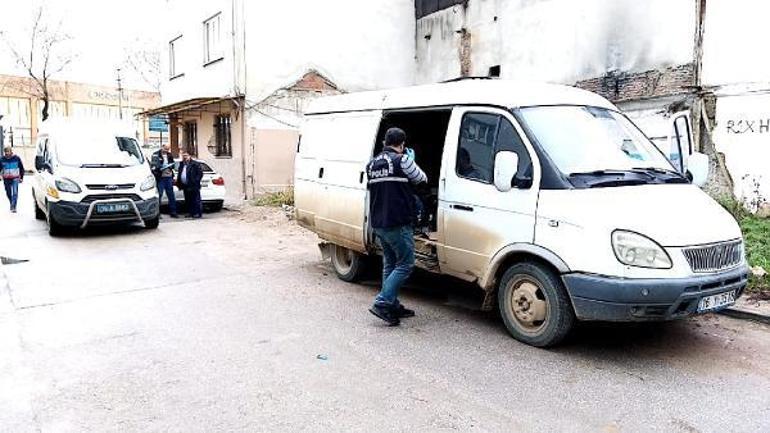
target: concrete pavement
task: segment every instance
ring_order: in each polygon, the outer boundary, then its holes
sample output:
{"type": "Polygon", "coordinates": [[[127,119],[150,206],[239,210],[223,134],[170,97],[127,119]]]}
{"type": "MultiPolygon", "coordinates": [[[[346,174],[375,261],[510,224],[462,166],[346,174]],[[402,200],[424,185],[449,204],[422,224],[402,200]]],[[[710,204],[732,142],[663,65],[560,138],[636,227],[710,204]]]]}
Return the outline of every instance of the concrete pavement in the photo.
{"type": "Polygon", "coordinates": [[[422,277],[402,297],[419,314],[398,328],[386,328],[366,311],[376,289],[373,284],[347,284],[336,279],[318,254],[315,236],[287,222],[280,211],[258,209],[240,213],[223,213],[197,221],[164,219],[156,232],[135,228],[89,232],[63,238],[48,238],[44,223],[34,220],[28,190],[24,189],[19,214],[11,215],[0,198],[0,255],[30,261],[0,268],[0,431],[17,432],[203,431],[446,431],[753,432],[770,431],[770,329],[764,325],[713,315],[672,323],[641,326],[597,325],[581,327],[565,345],[552,350],[533,349],[510,338],[497,317],[475,311],[476,294],[452,280],[422,277]]]}

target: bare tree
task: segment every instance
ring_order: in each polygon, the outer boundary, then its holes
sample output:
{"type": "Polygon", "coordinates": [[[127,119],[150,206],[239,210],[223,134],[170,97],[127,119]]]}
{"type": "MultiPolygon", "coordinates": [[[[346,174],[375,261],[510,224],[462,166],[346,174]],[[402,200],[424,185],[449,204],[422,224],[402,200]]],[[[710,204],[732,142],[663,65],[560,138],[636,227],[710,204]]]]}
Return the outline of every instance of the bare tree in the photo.
{"type": "Polygon", "coordinates": [[[0,31],[0,38],[4,41],[17,64],[23,69],[31,79],[31,84],[20,86],[20,90],[43,101],[42,116],[43,122],[49,117],[50,91],[49,85],[51,77],[61,72],[72,62],[73,56],[65,48],[63,44],[71,39],[69,35],[65,34],[61,29],[61,23],[51,28],[45,20],[43,4],[36,9],[32,27],[28,34],[23,35],[27,43],[19,43],[11,38],[6,32],[0,31]]]}
{"type": "Polygon", "coordinates": [[[138,75],[141,80],[158,92],[160,92],[161,84],[161,70],[160,51],[154,47],[157,45],[151,41],[147,41],[137,40],[132,47],[125,49],[125,64],[138,75]]]}

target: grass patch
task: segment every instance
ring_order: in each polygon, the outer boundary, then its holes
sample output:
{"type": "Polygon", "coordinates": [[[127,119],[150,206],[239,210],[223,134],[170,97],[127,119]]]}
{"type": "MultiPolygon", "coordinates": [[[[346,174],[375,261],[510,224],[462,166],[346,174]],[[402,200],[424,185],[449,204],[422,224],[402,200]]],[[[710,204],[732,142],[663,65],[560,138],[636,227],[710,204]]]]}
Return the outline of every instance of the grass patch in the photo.
{"type": "Polygon", "coordinates": [[[256,198],[252,201],[252,205],[259,206],[280,207],[284,205],[293,206],[294,204],[294,198],[293,189],[288,189],[288,190],[279,192],[264,194],[256,198]]]}
{"type": "MultiPolygon", "coordinates": [[[[743,233],[747,258],[750,266],[760,266],[770,272],[770,219],[759,218],[747,211],[743,205],[732,197],[722,198],[716,200],[737,219],[743,233]]],[[[751,276],[748,289],[753,291],[770,290],[770,280],[767,276],[760,278],[751,276]]]]}

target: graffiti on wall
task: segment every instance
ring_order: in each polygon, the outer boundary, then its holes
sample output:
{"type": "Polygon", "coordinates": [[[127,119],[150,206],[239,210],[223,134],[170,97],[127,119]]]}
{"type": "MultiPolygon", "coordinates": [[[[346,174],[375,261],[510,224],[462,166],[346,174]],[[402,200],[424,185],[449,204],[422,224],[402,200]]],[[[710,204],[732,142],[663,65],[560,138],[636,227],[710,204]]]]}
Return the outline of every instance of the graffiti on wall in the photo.
{"type": "Polygon", "coordinates": [[[731,119],[726,121],[726,134],[759,134],[770,133],[770,118],[764,119],[737,119],[739,120],[731,119]]]}

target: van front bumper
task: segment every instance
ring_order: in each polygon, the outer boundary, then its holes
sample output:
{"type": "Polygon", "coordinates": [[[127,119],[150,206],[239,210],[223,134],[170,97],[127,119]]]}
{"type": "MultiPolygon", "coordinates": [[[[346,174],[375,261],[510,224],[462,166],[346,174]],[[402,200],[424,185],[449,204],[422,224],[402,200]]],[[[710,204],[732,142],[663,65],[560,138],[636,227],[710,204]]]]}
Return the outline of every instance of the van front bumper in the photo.
{"type": "Polygon", "coordinates": [[[563,279],[571,297],[577,318],[581,320],[610,321],[654,321],[669,320],[696,314],[699,302],[703,297],[734,290],[736,299],[742,294],[748,282],[748,266],[744,265],[731,270],[695,277],[671,279],[626,279],[578,273],[564,274],[563,279]]]}
{"type": "MultiPolygon", "coordinates": [[[[52,202],[48,203],[50,215],[58,224],[69,227],[80,227],[94,225],[100,225],[138,221],[140,216],[142,221],[155,218],[159,216],[159,206],[157,196],[149,199],[133,201],[127,200],[122,200],[122,202],[131,202],[135,207],[131,206],[129,211],[125,212],[109,214],[98,214],[95,210],[95,203],[85,203],[64,201],[52,202]]],[[[121,202],[119,199],[113,202],[121,202]]]]}

